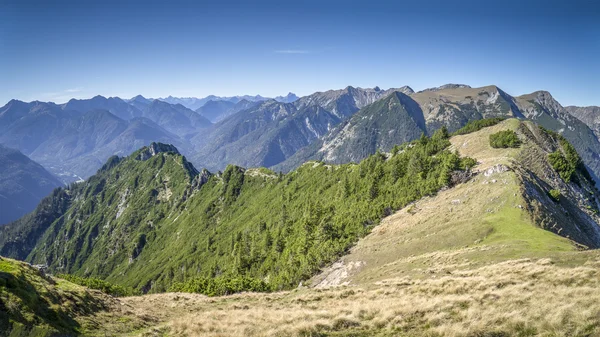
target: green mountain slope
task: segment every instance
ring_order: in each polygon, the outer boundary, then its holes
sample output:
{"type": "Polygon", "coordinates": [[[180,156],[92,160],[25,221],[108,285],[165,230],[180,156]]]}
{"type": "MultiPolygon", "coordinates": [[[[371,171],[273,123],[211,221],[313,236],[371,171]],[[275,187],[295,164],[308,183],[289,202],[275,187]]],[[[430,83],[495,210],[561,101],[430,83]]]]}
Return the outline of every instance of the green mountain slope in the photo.
{"type": "Polygon", "coordinates": [[[8,148],[0,144],[0,225],[13,221],[32,211],[37,206],[41,199],[47,195],[54,189],[63,185],[60,181],[41,166],[16,150],[8,148]]]}
{"type": "MultiPolygon", "coordinates": [[[[600,248],[599,203],[590,177],[573,147],[561,136],[529,121],[510,119],[473,132],[448,138],[445,131],[393,148],[390,154],[377,153],[357,164],[331,165],[310,161],[287,175],[278,175],[266,169],[245,169],[232,165],[219,175],[196,171],[172,145],[152,144],[125,158],[112,157],[89,181],[56,191],[35,212],[0,230],[0,254],[20,255],[35,263],[48,263],[50,270],[98,277],[153,292],[171,289],[199,290],[208,278],[254,282],[259,278],[272,289],[302,286],[293,291],[268,294],[242,294],[213,299],[189,294],[161,294],[122,299],[122,311],[94,317],[73,330],[102,336],[102,332],[197,335],[370,335],[393,336],[402,333],[421,335],[517,335],[524,334],[593,335],[597,330],[597,252],[586,248],[600,248]],[[493,148],[490,139],[500,132],[515,134],[521,142],[515,147],[493,148]],[[120,318],[133,310],[139,317],[120,318]],[[152,324],[149,330],[136,330],[152,324]]],[[[86,321],[69,312],[76,322],[86,321]]]]}
{"type": "Polygon", "coordinates": [[[112,282],[140,288],[146,291],[164,291],[175,281],[185,281],[196,276],[253,277],[265,279],[272,287],[290,287],[311,276],[321,267],[339,256],[360,237],[366,234],[385,215],[425,195],[433,194],[440,188],[449,184],[452,173],[465,165],[456,155],[443,149],[449,144],[442,132],[430,139],[425,138],[399,150],[391,159],[379,153],[357,165],[330,166],[310,162],[288,175],[277,175],[265,169],[245,169],[231,165],[220,175],[213,175],[205,171],[198,173],[171,145],[153,144],[123,159],[114,157],[94,176],[84,183],[74,185],[45,199],[35,212],[4,228],[0,236],[0,253],[49,266],[52,271],[104,278],[112,282]]]}

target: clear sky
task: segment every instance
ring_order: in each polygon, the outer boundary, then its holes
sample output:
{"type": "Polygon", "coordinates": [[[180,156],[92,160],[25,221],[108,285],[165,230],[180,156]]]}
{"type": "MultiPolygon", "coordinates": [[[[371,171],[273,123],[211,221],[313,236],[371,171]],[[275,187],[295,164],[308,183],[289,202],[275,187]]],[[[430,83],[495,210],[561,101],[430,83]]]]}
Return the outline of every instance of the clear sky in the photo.
{"type": "Polygon", "coordinates": [[[283,95],[290,91],[302,96],[317,91],[354,86],[387,88],[408,85],[417,90],[449,83],[464,83],[474,86],[495,84],[514,96],[538,90],[548,90],[564,105],[600,105],[600,5],[598,1],[492,1],[488,0],[466,1],[351,1],[304,0],[288,1],[93,1],[1,0],[0,5],[0,106],[12,98],[62,102],[71,97],[81,98],[97,95],[128,97],[141,94],[147,97],[258,94],[269,96],[283,95]]]}

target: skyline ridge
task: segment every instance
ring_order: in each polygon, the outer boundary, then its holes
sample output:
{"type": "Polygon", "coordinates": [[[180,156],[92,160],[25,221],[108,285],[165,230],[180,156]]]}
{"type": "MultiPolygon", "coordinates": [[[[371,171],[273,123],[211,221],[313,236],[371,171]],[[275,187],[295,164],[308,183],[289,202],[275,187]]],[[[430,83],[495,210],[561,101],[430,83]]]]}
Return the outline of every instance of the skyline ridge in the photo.
{"type": "MultiPolygon", "coordinates": [[[[296,99],[318,93],[333,91],[345,90],[351,88],[367,90],[369,89],[386,91],[392,89],[407,88],[411,90],[415,93],[434,90],[462,88],[480,88],[495,87],[515,97],[527,95],[539,92],[548,92],[564,107],[570,106],[583,107],[595,107],[600,106],[600,102],[589,105],[565,104],[557,98],[557,94],[551,91],[542,88],[530,91],[531,92],[514,93],[508,90],[504,90],[501,86],[494,84],[490,84],[479,86],[475,86],[464,83],[451,82],[436,86],[427,86],[423,88],[416,89],[410,85],[394,86],[387,88],[377,85],[370,87],[352,85],[348,85],[340,88],[332,88],[325,90],[319,90],[311,92],[306,95],[298,95],[292,91],[288,91],[288,93],[274,96],[268,96],[260,94],[246,94],[224,95],[214,94],[191,96],[162,95],[157,97],[152,97],[139,93],[131,96],[121,95],[113,95],[109,96],[101,94],[86,96],[71,97],[62,101],[55,101],[38,99],[28,100],[24,100],[16,98],[12,98],[3,105],[5,105],[14,100],[29,103],[39,101],[39,102],[52,103],[59,105],[63,105],[72,100],[87,100],[99,97],[107,99],[114,98],[119,98],[125,102],[129,102],[141,97],[142,99],[151,100],[167,101],[170,99],[184,100],[189,99],[211,101],[209,100],[218,101],[222,100],[256,98],[257,101],[266,100],[275,100],[284,99],[291,95],[296,96],[296,99]]],[[[193,110],[196,109],[188,107],[193,110]]],[[[185,104],[179,103],[186,106],[185,104]]]]}

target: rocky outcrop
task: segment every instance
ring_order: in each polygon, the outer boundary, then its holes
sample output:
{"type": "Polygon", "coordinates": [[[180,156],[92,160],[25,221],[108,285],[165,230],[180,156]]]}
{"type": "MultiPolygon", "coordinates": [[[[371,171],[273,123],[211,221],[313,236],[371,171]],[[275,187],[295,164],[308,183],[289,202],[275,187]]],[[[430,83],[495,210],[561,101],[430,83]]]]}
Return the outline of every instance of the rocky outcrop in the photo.
{"type": "Polygon", "coordinates": [[[171,152],[179,155],[179,152],[175,146],[169,144],[157,143],[153,142],[148,146],[140,150],[135,159],[141,161],[145,161],[158,154],[159,153],[167,152],[171,152]]]}

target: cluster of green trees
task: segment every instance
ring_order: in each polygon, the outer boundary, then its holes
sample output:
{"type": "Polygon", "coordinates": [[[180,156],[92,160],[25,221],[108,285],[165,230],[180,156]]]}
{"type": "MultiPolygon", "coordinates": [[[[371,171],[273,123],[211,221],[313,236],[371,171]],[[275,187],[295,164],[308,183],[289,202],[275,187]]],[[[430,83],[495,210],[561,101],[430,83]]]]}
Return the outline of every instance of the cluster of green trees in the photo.
{"type": "Polygon", "coordinates": [[[413,201],[432,194],[449,184],[453,171],[470,168],[475,162],[469,158],[460,158],[457,153],[446,150],[449,145],[448,132],[444,127],[429,138],[423,135],[419,140],[396,147],[387,155],[379,152],[357,164],[333,166],[318,162],[310,162],[286,175],[270,173],[270,178],[245,175],[240,167],[230,166],[223,172],[221,180],[213,177],[194,200],[198,202],[187,207],[200,211],[195,213],[196,230],[203,231],[202,240],[190,245],[183,269],[196,275],[188,279],[173,269],[172,275],[179,283],[172,290],[194,291],[212,294],[219,284],[242,284],[237,290],[255,290],[255,284],[234,280],[268,280],[268,289],[281,289],[295,286],[341,255],[361,237],[365,235],[385,216],[413,201]],[[243,284],[250,284],[252,288],[243,288],[243,284]]]}
{"type": "Polygon", "coordinates": [[[65,274],[58,274],[57,277],[61,278],[70,282],[92,289],[99,290],[107,294],[118,297],[138,295],[142,293],[141,292],[130,287],[125,287],[118,285],[112,284],[106,281],[96,278],[90,278],[80,277],[75,275],[65,274]]]}
{"type": "Polygon", "coordinates": [[[491,147],[496,148],[517,148],[521,145],[521,141],[519,139],[516,133],[512,130],[505,130],[489,135],[489,139],[491,147]]]}
{"type": "Polygon", "coordinates": [[[271,286],[263,280],[255,278],[240,276],[242,277],[218,277],[212,278],[204,277],[191,279],[185,282],[175,282],[169,289],[170,292],[181,292],[200,293],[209,296],[222,296],[245,291],[260,292],[267,292],[272,290],[271,286]]]}
{"type": "Polygon", "coordinates": [[[558,140],[560,147],[548,155],[549,162],[556,172],[557,171],[562,179],[566,182],[571,182],[580,183],[576,174],[578,172],[586,179],[593,184],[593,180],[583,162],[583,161],[573,146],[561,135],[551,131],[541,128],[545,133],[558,140]]]}
{"type": "Polygon", "coordinates": [[[453,135],[461,135],[470,133],[478,131],[485,127],[493,126],[499,123],[506,118],[496,117],[498,118],[490,118],[478,120],[474,120],[470,121],[463,127],[454,132],[453,135]]]}

